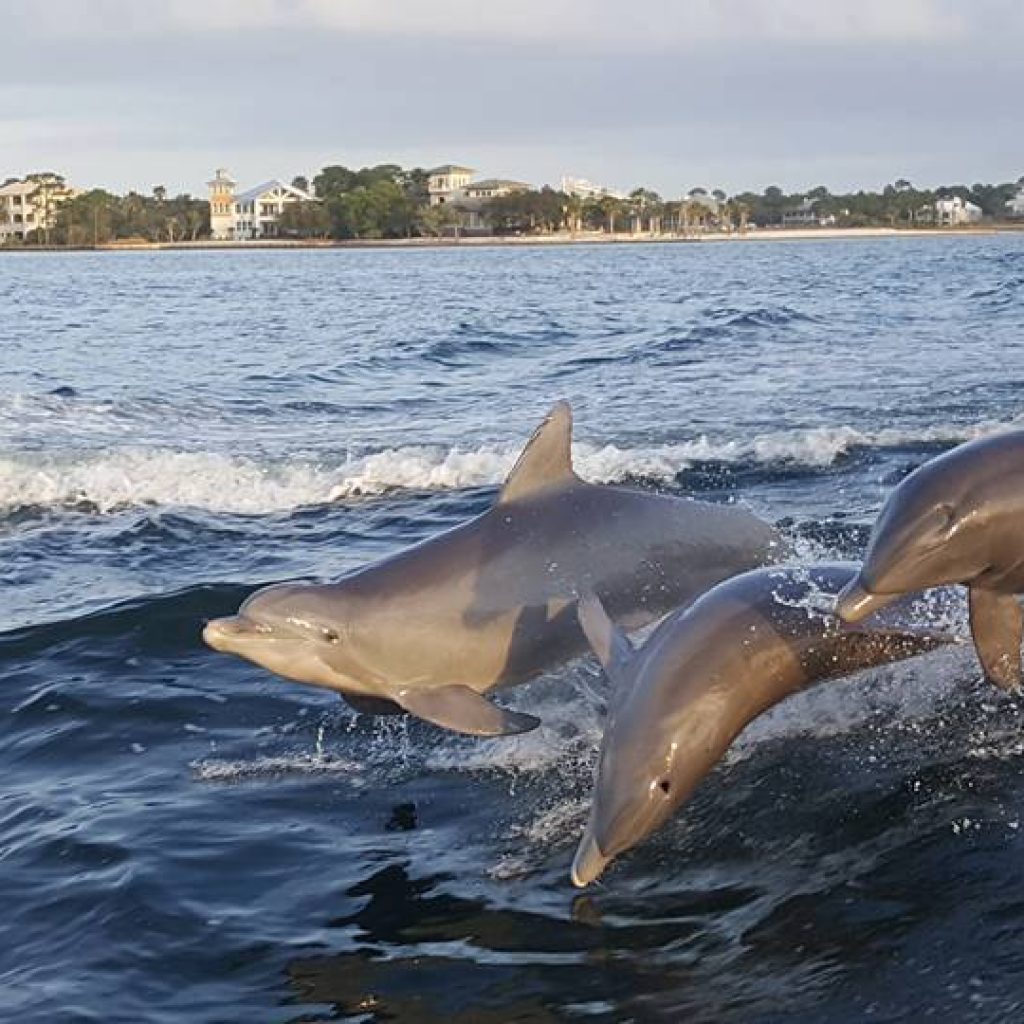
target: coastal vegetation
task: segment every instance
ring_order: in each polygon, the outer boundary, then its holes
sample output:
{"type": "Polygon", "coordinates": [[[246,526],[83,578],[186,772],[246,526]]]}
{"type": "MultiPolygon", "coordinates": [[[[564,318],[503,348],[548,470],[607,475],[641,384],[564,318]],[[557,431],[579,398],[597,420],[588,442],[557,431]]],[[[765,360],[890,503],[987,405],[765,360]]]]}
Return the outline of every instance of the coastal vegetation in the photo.
{"type": "MultiPolygon", "coordinates": [[[[581,198],[546,185],[539,188],[515,187],[475,203],[474,231],[503,235],[540,235],[591,232],[694,236],[709,232],[742,232],[755,228],[806,226],[865,227],[927,227],[942,222],[936,214],[936,201],[956,198],[977,208],[975,216],[994,223],[1010,218],[1010,201],[1024,196],[1024,176],[1015,182],[957,184],[924,189],[901,177],[880,190],[833,193],[824,185],[790,195],[777,186],[729,195],[723,190],[696,186],[669,198],[642,186],[625,195],[609,192],[581,198]]],[[[466,209],[455,196],[448,205],[430,205],[427,169],[384,164],[357,169],[333,163],[310,179],[299,175],[292,184],[315,195],[315,201],[291,203],[277,221],[277,237],[296,239],[389,239],[454,236],[467,232],[466,209]]],[[[30,232],[21,244],[94,245],[118,241],[173,242],[202,240],[210,235],[210,203],[187,194],[170,197],[165,187],[157,184],[148,195],[133,191],[121,196],[101,188],[77,193],[55,205],[46,225],[30,232]]],[[[65,186],[62,176],[49,173],[25,178],[65,186]]]]}
{"type": "Polygon", "coordinates": [[[82,192],[63,202],[56,211],[53,228],[49,233],[51,243],[73,246],[103,244],[115,240],[138,240],[152,242],[194,241],[209,234],[209,203],[186,194],[169,197],[165,186],[157,185],[148,196],[132,191],[121,197],[100,188],[82,192]]]}

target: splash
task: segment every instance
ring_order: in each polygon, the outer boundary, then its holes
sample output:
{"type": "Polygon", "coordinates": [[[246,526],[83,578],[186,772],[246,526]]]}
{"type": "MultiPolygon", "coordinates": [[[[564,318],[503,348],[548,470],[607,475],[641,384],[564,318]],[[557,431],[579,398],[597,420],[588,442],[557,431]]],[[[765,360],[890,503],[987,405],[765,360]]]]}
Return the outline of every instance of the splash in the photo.
{"type": "MultiPolygon", "coordinates": [[[[484,445],[478,448],[431,446],[403,446],[353,457],[294,460],[258,458],[211,452],[186,452],[163,449],[122,448],[107,452],[59,456],[24,453],[0,458],[0,510],[34,507],[77,507],[102,513],[133,506],[187,507],[227,513],[268,514],[308,506],[404,491],[438,491],[497,485],[508,475],[521,447],[484,445]]],[[[615,483],[638,479],[666,485],[695,464],[710,461],[733,464],[786,465],[826,468],[855,448],[882,448],[921,444],[952,444],[1023,425],[1024,418],[1004,423],[988,421],[972,425],[933,426],[919,431],[888,429],[866,433],[847,426],[822,427],[765,434],[746,439],[715,439],[704,435],[679,443],[633,447],[581,443],[574,446],[574,461],[581,477],[595,483],[615,483]]]]}

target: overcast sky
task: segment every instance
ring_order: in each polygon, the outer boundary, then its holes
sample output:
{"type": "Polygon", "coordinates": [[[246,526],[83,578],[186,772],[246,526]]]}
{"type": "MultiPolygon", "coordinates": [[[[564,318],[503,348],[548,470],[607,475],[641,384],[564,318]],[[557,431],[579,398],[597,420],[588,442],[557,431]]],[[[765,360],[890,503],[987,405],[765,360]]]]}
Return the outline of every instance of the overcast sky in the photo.
{"type": "Polygon", "coordinates": [[[777,184],[789,191],[825,184],[834,189],[878,186],[902,176],[920,184],[1015,180],[1024,173],[1024,3],[1016,0],[364,0],[0,0],[0,178],[45,169],[61,170],[77,185],[148,191],[155,184],[202,195],[213,168],[225,165],[244,186],[269,178],[314,173],[326,163],[468,164],[484,175],[556,183],[565,172],[625,189],[642,183],[672,197],[697,184],[734,191],[777,184]]]}

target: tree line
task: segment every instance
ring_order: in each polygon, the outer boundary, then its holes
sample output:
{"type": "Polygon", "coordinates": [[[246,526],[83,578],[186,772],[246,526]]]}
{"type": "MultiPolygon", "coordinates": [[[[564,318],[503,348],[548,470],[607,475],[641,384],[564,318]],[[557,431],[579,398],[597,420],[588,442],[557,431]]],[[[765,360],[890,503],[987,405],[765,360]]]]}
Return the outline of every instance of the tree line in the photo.
{"type": "MultiPolygon", "coordinates": [[[[842,226],[915,226],[933,223],[936,199],[957,196],[978,206],[987,220],[1007,219],[1007,204],[1024,186],[1024,176],[1015,182],[960,184],[921,189],[902,177],[878,191],[832,193],[824,185],[790,195],[774,184],[760,193],[745,191],[729,196],[724,190],[693,187],[679,198],[664,198],[651,188],[636,188],[626,196],[606,195],[582,198],[547,187],[514,191],[472,206],[493,233],[506,235],[596,231],[688,235],[714,230],[735,230],[782,225],[787,214],[803,208],[814,221],[842,226]]],[[[339,164],[326,166],[310,181],[301,175],[293,179],[294,186],[314,192],[317,201],[288,204],[276,227],[281,237],[339,239],[385,239],[458,235],[466,218],[457,196],[444,205],[429,206],[428,170],[385,163],[355,170],[339,164]]],[[[65,200],[56,207],[49,228],[37,230],[29,240],[75,246],[136,239],[155,242],[195,241],[210,236],[209,202],[184,194],[172,197],[158,184],[148,196],[134,191],[122,196],[97,188],[65,200]]]]}
{"type": "Polygon", "coordinates": [[[157,185],[149,196],[132,191],[121,197],[102,189],[94,189],[65,200],[56,210],[53,228],[49,233],[51,242],[61,245],[83,246],[130,240],[161,242],[193,241],[210,236],[209,203],[186,194],[169,197],[165,187],[157,185]]]}

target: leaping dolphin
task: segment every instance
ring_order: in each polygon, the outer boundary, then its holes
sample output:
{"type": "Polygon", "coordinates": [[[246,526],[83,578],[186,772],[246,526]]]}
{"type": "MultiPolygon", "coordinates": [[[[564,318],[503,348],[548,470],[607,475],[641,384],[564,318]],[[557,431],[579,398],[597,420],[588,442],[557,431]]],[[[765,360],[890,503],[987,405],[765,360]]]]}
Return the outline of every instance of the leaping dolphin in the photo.
{"type": "Polygon", "coordinates": [[[492,508],[477,518],[328,585],[284,584],[262,589],[246,599],[236,616],[209,622],[203,636],[212,648],[241,656],[291,680],[336,690],[357,710],[376,713],[407,711],[439,726],[472,735],[491,736],[528,731],[539,723],[535,716],[502,709],[483,696],[496,687],[519,683],[586,650],[586,642],[574,612],[579,593],[597,593],[615,619],[630,627],[652,621],[730,575],[777,560],[783,548],[775,530],[745,509],[653,494],[636,489],[588,484],[575,475],[571,460],[571,412],[567,403],[558,403],[529,441],[492,508]]]}
{"type": "Polygon", "coordinates": [[[838,563],[799,567],[761,568],[722,582],[690,606],[666,618],[637,651],[611,621],[598,598],[588,595],[579,602],[580,621],[613,686],[607,723],[600,750],[589,819],[570,872],[573,883],[582,887],[597,879],[611,860],[659,828],[690,796],[748,723],[785,697],[818,682],[851,674],[861,669],[906,658],[953,641],[952,637],[903,624],[893,618],[854,628],[840,623],[831,611],[836,593],[856,575],[856,565],[838,563]]]}
{"type": "Polygon", "coordinates": [[[860,574],[841,592],[837,607],[840,618],[853,622],[886,605],[898,595],[948,583],[961,583],[969,586],[971,634],[986,677],[1005,690],[1018,691],[1022,686],[1021,647],[1024,619],[1016,594],[1024,593],[1024,431],[1013,431],[963,444],[928,462],[906,477],[889,495],[875,523],[860,574]]]}

